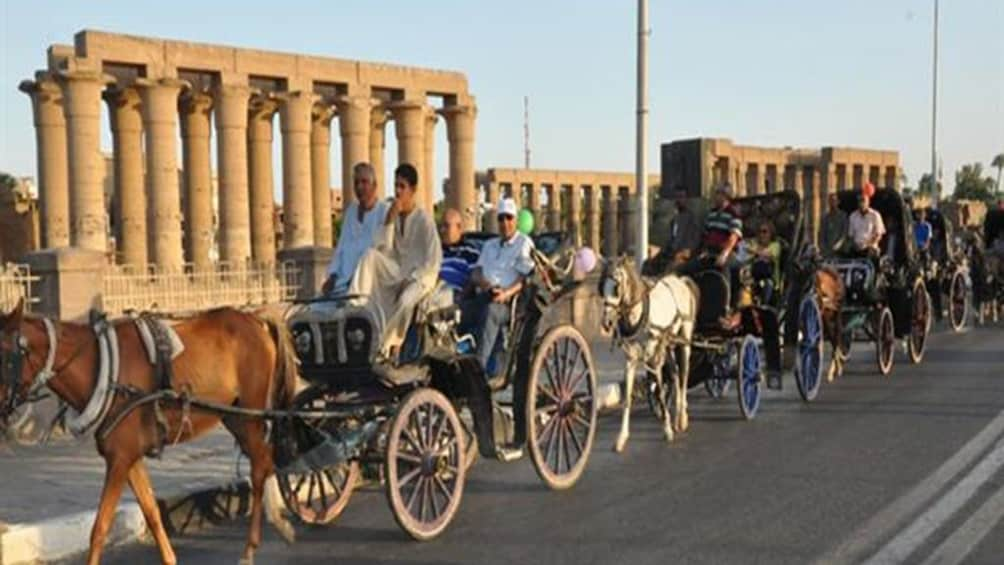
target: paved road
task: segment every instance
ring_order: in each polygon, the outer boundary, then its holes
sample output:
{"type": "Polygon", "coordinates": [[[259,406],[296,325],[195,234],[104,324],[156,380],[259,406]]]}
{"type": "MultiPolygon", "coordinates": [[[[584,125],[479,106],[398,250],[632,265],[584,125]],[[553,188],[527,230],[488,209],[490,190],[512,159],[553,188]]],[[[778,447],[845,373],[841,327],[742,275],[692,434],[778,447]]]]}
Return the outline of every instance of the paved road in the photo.
{"type": "MultiPolygon", "coordinates": [[[[457,519],[443,537],[428,543],[413,543],[398,531],[380,491],[359,492],[335,527],[323,529],[300,528],[300,542],[289,548],[268,530],[257,563],[564,563],[580,565],[618,563],[851,563],[875,557],[875,562],[954,562],[1000,564],[1004,557],[1004,421],[1004,327],[935,335],[923,366],[908,366],[901,351],[891,378],[874,374],[871,347],[859,346],[844,378],[823,388],[816,404],[803,405],[789,379],[784,392],[769,394],[755,422],[740,421],[734,396],[718,403],[705,399],[702,391],[693,391],[691,432],[671,445],[664,443],[656,423],[643,407],[636,410],[634,432],[625,455],[611,452],[616,420],[605,417],[588,472],[571,492],[546,492],[527,461],[508,464],[480,461],[472,472],[457,519]]],[[[244,521],[174,540],[181,563],[210,564],[234,561],[243,545],[244,521]]],[[[151,547],[131,547],[110,553],[108,563],[148,562],[157,555],[151,547]]]]}

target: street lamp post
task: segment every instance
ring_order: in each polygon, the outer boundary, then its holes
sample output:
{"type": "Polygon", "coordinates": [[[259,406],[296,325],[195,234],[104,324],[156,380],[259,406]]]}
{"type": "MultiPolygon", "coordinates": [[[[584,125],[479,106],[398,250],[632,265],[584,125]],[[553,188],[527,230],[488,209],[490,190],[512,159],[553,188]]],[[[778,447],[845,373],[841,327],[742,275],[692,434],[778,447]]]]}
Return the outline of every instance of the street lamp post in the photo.
{"type": "Polygon", "coordinates": [[[648,232],[649,216],[646,155],[647,145],[647,117],[648,112],[647,99],[647,44],[649,31],[648,26],[648,0],[638,0],[637,85],[636,134],[636,185],[639,214],[636,258],[639,268],[647,257],[648,249],[648,232]]]}
{"type": "Polygon", "coordinates": [[[931,178],[933,198],[933,207],[937,209],[941,196],[941,188],[938,176],[936,140],[937,120],[937,83],[938,61],[938,20],[939,4],[938,0],[934,0],[933,48],[933,59],[932,64],[933,68],[932,79],[932,112],[931,135],[931,178]]]}

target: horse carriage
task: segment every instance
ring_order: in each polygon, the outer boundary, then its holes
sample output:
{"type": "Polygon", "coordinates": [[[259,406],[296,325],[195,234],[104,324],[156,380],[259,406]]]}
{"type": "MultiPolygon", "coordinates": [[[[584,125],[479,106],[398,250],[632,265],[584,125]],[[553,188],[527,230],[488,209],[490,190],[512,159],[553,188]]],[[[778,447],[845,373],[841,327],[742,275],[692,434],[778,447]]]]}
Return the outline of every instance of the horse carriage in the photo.
{"type": "Polygon", "coordinates": [[[985,323],[988,316],[995,322],[999,319],[1000,310],[1004,302],[1004,209],[989,210],[984,220],[982,232],[982,244],[978,243],[974,245],[971,253],[973,280],[974,302],[980,323],[985,323]]]}
{"type": "MultiPolygon", "coordinates": [[[[879,257],[845,255],[831,260],[829,264],[839,273],[845,287],[844,303],[842,309],[841,355],[846,358],[854,341],[870,341],[876,344],[877,365],[882,375],[888,375],[892,371],[896,339],[905,339],[908,356],[913,363],[919,363],[923,357],[931,324],[931,298],[927,290],[915,243],[912,216],[900,193],[891,189],[879,189],[871,199],[871,207],[881,214],[887,232],[880,242],[880,253],[879,257]]],[[[839,208],[850,215],[858,208],[859,191],[841,191],[839,195],[839,208]]]]}
{"type": "Polygon", "coordinates": [[[958,241],[953,235],[953,225],[938,209],[925,208],[914,210],[913,217],[916,222],[922,212],[932,227],[932,238],[928,250],[917,250],[922,264],[926,286],[931,297],[935,319],[942,319],[947,307],[948,319],[951,329],[957,332],[964,328],[970,298],[968,281],[969,277],[969,269],[968,260],[958,241]]]}
{"type": "MultiPolygon", "coordinates": [[[[372,311],[351,297],[302,303],[288,321],[303,375],[310,385],[298,394],[291,409],[295,417],[277,423],[274,436],[280,489],[287,507],[306,524],[329,524],[341,513],[362,476],[382,482],[393,514],[400,527],[416,540],[432,539],[447,527],[459,507],[467,470],[478,455],[497,456],[496,445],[522,433],[537,474],[552,489],[570,488],[583,473],[591,450],[597,422],[596,375],[588,342],[575,327],[562,323],[537,333],[541,313],[572,287],[563,283],[571,270],[571,259],[563,269],[541,253],[534,252],[535,270],[522,294],[511,301],[512,316],[485,371],[472,353],[472,337],[459,335],[459,311],[449,290],[441,286],[418,305],[395,364],[378,359],[379,339],[372,311]]],[[[467,234],[475,242],[484,238],[467,234]]]]}

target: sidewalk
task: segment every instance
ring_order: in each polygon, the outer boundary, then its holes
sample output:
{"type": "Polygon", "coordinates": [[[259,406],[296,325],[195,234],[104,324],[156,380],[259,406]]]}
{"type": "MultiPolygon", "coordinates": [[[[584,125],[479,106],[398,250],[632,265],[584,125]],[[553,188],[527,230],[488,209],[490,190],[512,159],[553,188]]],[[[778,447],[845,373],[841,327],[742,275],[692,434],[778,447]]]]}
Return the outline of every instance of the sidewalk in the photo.
{"type": "MultiPolygon", "coordinates": [[[[0,488],[0,565],[65,559],[86,550],[104,476],[104,460],[97,454],[92,440],[81,441],[57,440],[48,445],[24,446],[10,443],[0,444],[0,475],[3,479],[0,488]]],[[[195,442],[166,449],[161,459],[146,459],[156,496],[167,521],[176,531],[185,529],[195,513],[200,513],[206,502],[213,504],[217,495],[227,491],[239,492],[240,479],[235,476],[235,447],[231,436],[221,428],[195,442]]],[[[145,520],[130,490],[125,488],[109,539],[111,545],[134,542],[146,536],[145,520]]],[[[241,473],[247,473],[247,462],[243,459],[241,473]]]]}

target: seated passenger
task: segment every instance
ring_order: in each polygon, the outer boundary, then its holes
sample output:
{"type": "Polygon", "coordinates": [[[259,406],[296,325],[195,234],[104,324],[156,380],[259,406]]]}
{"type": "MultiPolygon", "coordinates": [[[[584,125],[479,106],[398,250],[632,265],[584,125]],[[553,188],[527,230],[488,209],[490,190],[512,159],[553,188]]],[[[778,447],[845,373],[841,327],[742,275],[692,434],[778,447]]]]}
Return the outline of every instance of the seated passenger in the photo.
{"type": "Polygon", "coordinates": [[[471,331],[476,339],[477,355],[482,367],[486,367],[497,339],[510,320],[510,301],[522,290],[526,277],[530,275],[534,267],[531,252],[534,242],[528,237],[516,230],[517,207],[513,199],[505,198],[498,205],[498,218],[500,236],[485,243],[468,282],[469,289],[475,295],[464,304],[463,326],[471,331]]]}
{"type": "Polygon", "coordinates": [[[373,246],[374,239],[387,215],[388,203],[378,200],[376,178],[374,168],[368,162],[359,162],[353,168],[353,180],[354,190],[357,200],[347,206],[342,216],[341,230],[333,256],[327,269],[327,277],[322,287],[322,293],[326,295],[344,294],[352,279],[360,259],[365,252],[373,246]]]}
{"type": "Polygon", "coordinates": [[[416,195],[418,176],[414,166],[402,163],[395,171],[395,198],[376,237],[375,245],[362,256],[349,288],[349,294],[369,297],[368,305],[373,309],[381,326],[381,356],[394,358],[405,336],[414,307],[419,300],[433,289],[440,267],[442,256],[439,238],[430,215],[423,209],[417,207],[416,195]]]}
{"type": "Polygon", "coordinates": [[[739,262],[734,252],[742,237],[742,221],[731,203],[733,189],[727,184],[723,184],[714,193],[714,207],[705,219],[702,240],[702,253],[692,258],[677,269],[678,274],[692,275],[713,265],[719,269],[728,270],[733,291],[733,296],[737,296],[739,262]]]}
{"type": "Polygon", "coordinates": [[[461,295],[467,284],[471,271],[478,260],[479,254],[476,246],[462,240],[462,216],[456,209],[450,208],[444,212],[440,225],[440,236],[442,243],[442,262],[439,277],[454,293],[455,302],[459,302],[461,295]]]}
{"type": "Polygon", "coordinates": [[[749,247],[752,254],[752,276],[757,283],[765,284],[764,302],[769,303],[775,290],[780,288],[781,268],[780,262],[781,256],[781,244],[775,237],[773,225],[768,219],[759,227],[756,238],[750,242],[749,247]]]}
{"type": "Polygon", "coordinates": [[[929,250],[931,244],[933,233],[932,225],[927,220],[927,211],[922,209],[918,211],[918,217],[914,227],[914,236],[918,250],[925,252],[929,250]]]}
{"type": "Polygon", "coordinates": [[[820,250],[824,257],[832,257],[835,252],[842,248],[848,231],[848,217],[839,206],[839,196],[837,192],[830,192],[828,196],[828,210],[822,221],[823,227],[820,231],[820,250]]]}
{"type": "Polygon", "coordinates": [[[859,208],[850,215],[848,223],[848,236],[851,246],[849,252],[853,255],[877,258],[879,254],[879,243],[886,231],[881,215],[875,210],[870,207],[870,197],[864,194],[858,196],[859,208]]]}

